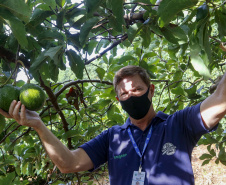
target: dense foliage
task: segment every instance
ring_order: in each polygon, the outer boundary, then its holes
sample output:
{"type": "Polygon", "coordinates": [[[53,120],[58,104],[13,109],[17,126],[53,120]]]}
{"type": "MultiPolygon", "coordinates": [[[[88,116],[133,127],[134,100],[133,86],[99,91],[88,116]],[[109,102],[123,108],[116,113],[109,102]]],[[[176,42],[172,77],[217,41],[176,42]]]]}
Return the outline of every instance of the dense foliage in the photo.
{"type": "MultiPolygon", "coordinates": [[[[156,2],[156,0],[76,0],[72,2],[68,0],[0,0],[0,86],[9,83],[21,87],[27,80],[16,81],[18,75],[21,70],[26,72],[28,79],[41,86],[46,92],[47,100],[44,107],[39,113],[45,123],[49,128],[68,148],[73,149],[92,138],[105,129],[116,124],[122,124],[126,118],[126,114],[122,111],[115,98],[115,94],[112,82],[115,72],[120,68],[129,64],[141,66],[148,70],[151,78],[156,87],[155,97],[153,101],[156,111],[163,111],[169,114],[181,109],[201,102],[214,91],[221,76],[225,72],[226,40],[226,1],[220,0],[179,0],[164,0],[156,2]]],[[[92,184],[90,176],[97,178],[105,170],[106,165],[92,175],[86,172],[64,175],[59,173],[47,156],[37,134],[30,128],[23,127],[11,120],[0,117],[0,184],[46,184],[58,184],[70,181],[81,183],[86,181],[92,184]]],[[[224,118],[215,133],[205,134],[198,144],[206,144],[209,153],[201,156],[205,164],[215,159],[216,165],[220,162],[226,165],[226,156],[225,147],[226,135],[225,130],[226,126],[224,118]]]]}

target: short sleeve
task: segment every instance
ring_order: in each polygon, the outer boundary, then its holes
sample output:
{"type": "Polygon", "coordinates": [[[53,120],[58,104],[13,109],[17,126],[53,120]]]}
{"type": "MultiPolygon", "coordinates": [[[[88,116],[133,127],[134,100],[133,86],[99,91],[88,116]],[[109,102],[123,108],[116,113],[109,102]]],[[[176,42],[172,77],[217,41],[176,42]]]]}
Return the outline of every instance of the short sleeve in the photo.
{"type": "Polygon", "coordinates": [[[202,135],[212,131],[216,130],[217,126],[211,130],[206,129],[205,125],[204,124],[201,116],[200,107],[201,103],[198,104],[191,107],[188,107],[178,112],[180,116],[180,121],[182,117],[182,121],[185,127],[189,132],[195,141],[198,141],[201,137],[202,135]]]}
{"type": "Polygon", "coordinates": [[[99,135],[82,145],[79,147],[81,148],[85,150],[85,151],[88,155],[92,161],[94,165],[94,169],[91,170],[93,170],[97,168],[101,165],[105,163],[107,161],[108,157],[108,150],[109,144],[108,140],[109,136],[108,132],[110,132],[107,130],[105,131],[104,131],[99,135]]]}

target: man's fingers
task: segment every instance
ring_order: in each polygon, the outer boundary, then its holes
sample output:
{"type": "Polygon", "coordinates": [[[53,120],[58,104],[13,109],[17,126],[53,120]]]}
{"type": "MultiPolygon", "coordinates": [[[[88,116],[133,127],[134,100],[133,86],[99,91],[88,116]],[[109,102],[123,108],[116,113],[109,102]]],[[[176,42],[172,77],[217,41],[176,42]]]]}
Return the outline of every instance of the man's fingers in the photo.
{"type": "Polygon", "coordinates": [[[18,121],[20,120],[20,115],[19,110],[20,112],[21,103],[19,100],[16,105],[15,103],[15,106],[13,110],[13,114],[12,112],[13,116],[13,118],[18,121]]]}
{"type": "Polygon", "coordinates": [[[16,99],[15,101],[14,99],[11,103],[11,104],[9,108],[9,114],[12,118],[13,116],[13,112],[15,107],[17,103],[16,99]]]}
{"type": "Polygon", "coordinates": [[[21,111],[20,116],[22,124],[24,121],[25,123],[26,117],[26,110],[24,105],[21,105],[21,111]]]}

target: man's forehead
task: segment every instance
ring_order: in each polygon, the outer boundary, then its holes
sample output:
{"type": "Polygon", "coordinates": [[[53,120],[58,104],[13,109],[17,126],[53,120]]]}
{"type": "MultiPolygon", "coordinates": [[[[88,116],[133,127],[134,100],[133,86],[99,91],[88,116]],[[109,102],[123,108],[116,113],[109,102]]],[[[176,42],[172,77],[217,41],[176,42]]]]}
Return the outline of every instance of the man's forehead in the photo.
{"type": "Polygon", "coordinates": [[[128,90],[135,87],[141,86],[145,86],[145,84],[139,76],[137,77],[131,77],[125,78],[117,85],[117,89],[120,90],[128,90]]]}
{"type": "Polygon", "coordinates": [[[132,88],[134,86],[134,82],[132,80],[124,79],[123,79],[121,83],[119,85],[119,89],[123,89],[127,90],[132,88]]]}

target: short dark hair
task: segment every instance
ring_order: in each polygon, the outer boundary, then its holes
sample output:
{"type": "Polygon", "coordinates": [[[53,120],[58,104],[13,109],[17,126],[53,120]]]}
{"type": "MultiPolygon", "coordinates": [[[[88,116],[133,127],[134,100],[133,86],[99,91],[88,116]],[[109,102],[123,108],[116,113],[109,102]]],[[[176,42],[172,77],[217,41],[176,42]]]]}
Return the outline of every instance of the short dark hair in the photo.
{"type": "Polygon", "coordinates": [[[116,88],[119,83],[126,77],[131,77],[137,75],[139,75],[143,82],[148,86],[150,85],[151,81],[149,76],[146,70],[141,67],[137,66],[129,65],[127,66],[126,66],[122,68],[118,71],[116,72],[113,82],[114,88],[116,93],[117,93],[116,88]]]}

